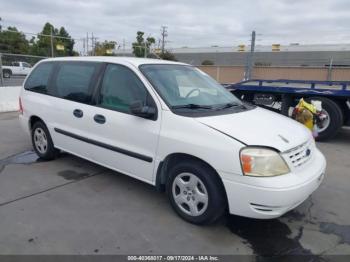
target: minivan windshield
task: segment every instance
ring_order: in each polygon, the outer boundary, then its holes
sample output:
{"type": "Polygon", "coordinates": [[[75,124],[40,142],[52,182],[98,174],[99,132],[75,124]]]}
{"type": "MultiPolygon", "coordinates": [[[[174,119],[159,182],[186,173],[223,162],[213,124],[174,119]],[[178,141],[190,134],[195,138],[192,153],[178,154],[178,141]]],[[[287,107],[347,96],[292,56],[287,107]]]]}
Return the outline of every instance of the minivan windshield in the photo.
{"type": "Polygon", "coordinates": [[[233,107],[241,106],[242,102],[213,79],[205,73],[194,67],[185,65],[163,64],[147,64],[139,66],[142,72],[156,89],[171,109],[202,110],[218,110],[233,107]]]}

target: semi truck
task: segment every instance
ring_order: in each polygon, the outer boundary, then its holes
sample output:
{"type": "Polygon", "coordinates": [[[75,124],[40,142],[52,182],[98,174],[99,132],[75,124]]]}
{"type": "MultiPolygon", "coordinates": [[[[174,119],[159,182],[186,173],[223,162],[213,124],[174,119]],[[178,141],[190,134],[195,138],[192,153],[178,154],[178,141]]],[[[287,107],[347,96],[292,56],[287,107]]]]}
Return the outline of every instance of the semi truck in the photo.
{"type": "Polygon", "coordinates": [[[301,80],[273,80],[253,79],[237,83],[224,85],[229,91],[244,101],[252,103],[259,106],[288,116],[292,115],[293,108],[297,105],[300,99],[303,98],[307,101],[320,101],[322,109],[322,117],[316,117],[316,127],[318,134],[316,140],[320,141],[329,139],[335,136],[342,126],[350,126],[350,81],[323,81],[301,80]]]}

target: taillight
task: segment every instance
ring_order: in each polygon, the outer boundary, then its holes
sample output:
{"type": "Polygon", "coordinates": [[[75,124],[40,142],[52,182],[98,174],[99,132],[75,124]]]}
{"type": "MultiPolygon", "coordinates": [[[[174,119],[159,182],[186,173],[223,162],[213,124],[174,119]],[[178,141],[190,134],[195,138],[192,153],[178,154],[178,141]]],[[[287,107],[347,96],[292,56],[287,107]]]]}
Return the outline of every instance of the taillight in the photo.
{"type": "Polygon", "coordinates": [[[23,110],[24,112],[22,102],[20,96],[19,99],[19,113],[22,114],[23,114],[23,110]]]}

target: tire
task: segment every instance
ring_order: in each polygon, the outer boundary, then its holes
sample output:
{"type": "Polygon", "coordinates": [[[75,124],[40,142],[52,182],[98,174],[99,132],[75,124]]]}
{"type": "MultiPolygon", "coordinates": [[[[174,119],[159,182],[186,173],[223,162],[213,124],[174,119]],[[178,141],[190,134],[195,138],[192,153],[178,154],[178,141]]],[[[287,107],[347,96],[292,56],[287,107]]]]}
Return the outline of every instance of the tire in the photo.
{"type": "Polygon", "coordinates": [[[337,103],[328,98],[324,97],[311,97],[306,100],[313,101],[311,100],[321,101],[322,103],[322,109],[326,111],[328,113],[330,121],[328,127],[324,130],[320,132],[316,138],[317,141],[321,141],[325,140],[330,139],[336,135],[336,134],[342,126],[344,122],[344,118],[343,113],[341,109],[337,103]]]}
{"type": "Polygon", "coordinates": [[[344,123],[343,121],[343,125],[347,125],[345,124],[349,123],[350,117],[350,110],[347,105],[347,101],[345,100],[340,100],[336,101],[336,102],[341,109],[343,117],[344,123]]]}
{"type": "Polygon", "coordinates": [[[48,130],[46,126],[43,122],[39,121],[35,122],[32,128],[31,133],[32,143],[34,150],[39,157],[44,160],[51,160],[55,159],[58,155],[59,151],[54,146],[52,139],[48,130]]]}
{"type": "Polygon", "coordinates": [[[179,216],[190,223],[201,225],[214,223],[218,219],[224,214],[226,207],[226,195],[220,179],[214,171],[203,163],[199,161],[191,160],[176,164],[170,171],[166,185],[166,191],[172,207],[179,216]]]}
{"type": "Polygon", "coordinates": [[[281,112],[280,112],[282,115],[289,116],[289,110],[293,100],[293,97],[291,95],[287,94],[283,94],[281,98],[281,112]]]}
{"type": "Polygon", "coordinates": [[[9,70],[5,69],[4,71],[3,69],[3,77],[5,78],[9,78],[13,75],[12,74],[11,70],[9,70]]]}

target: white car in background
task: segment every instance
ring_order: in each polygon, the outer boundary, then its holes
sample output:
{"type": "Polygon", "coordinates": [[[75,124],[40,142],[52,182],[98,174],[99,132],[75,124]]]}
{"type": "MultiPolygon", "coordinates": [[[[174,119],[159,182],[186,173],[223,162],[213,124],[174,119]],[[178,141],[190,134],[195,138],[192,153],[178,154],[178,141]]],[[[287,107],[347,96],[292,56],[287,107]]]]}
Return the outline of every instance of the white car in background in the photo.
{"type": "Polygon", "coordinates": [[[317,148],[311,133],[307,128],[293,120],[261,108],[243,103],[205,73],[190,65],[162,60],[116,57],[68,57],[41,60],[26,79],[20,95],[20,117],[22,125],[30,134],[35,152],[43,159],[50,160],[58,156],[60,149],[148,183],[166,191],[172,207],[184,219],[192,223],[201,224],[213,222],[226,212],[247,217],[266,219],[278,217],[302,203],[321,183],[325,174],[326,160],[317,148]]]}
{"type": "Polygon", "coordinates": [[[2,66],[3,76],[5,78],[9,78],[14,75],[23,76],[25,76],[29,74],[31,70],[32,66],[29,63],[25,62],[12,62],[11,66],[2,66]]]}

